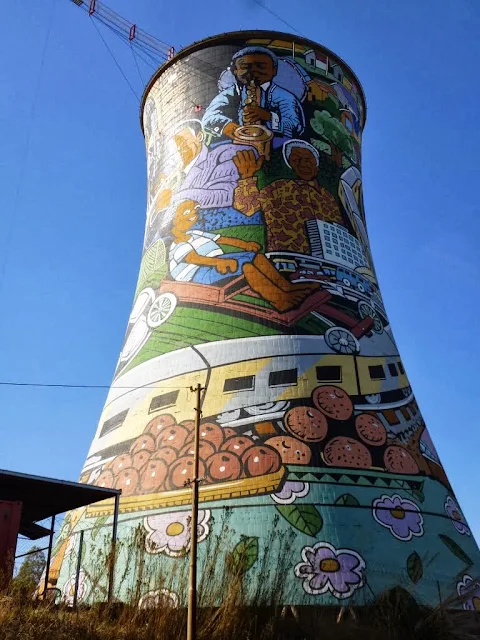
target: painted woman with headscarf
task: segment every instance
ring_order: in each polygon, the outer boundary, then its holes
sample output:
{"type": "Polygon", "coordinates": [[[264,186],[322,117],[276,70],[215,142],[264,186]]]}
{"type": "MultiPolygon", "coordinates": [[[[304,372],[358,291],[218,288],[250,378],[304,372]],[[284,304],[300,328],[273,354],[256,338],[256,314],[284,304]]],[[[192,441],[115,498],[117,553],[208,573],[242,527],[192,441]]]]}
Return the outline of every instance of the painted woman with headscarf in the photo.
{"type": "Polygon", "coordinates": [[[304,254],[308,254],[310,249],[305,227],[305,221],[316,219],[331,223],[338,223],[344,225],[344,221],[334,196],[318,183],[317,177],[319,164],[319,153],[313,146],[303,140],[292,140],[284,143],[283,152],[285,163],[296,173],[296,178],[279,179],[259,190],[257,183],[257,178],[253,175],[262,167],[263,157],[257,158],[251,150],[239,151],[233,159],[240,176],[234,198],[234,207],[246,215],[251,215],[259,210],[263,212],[267,234],[267,251],[287,251],[304,254]]]}

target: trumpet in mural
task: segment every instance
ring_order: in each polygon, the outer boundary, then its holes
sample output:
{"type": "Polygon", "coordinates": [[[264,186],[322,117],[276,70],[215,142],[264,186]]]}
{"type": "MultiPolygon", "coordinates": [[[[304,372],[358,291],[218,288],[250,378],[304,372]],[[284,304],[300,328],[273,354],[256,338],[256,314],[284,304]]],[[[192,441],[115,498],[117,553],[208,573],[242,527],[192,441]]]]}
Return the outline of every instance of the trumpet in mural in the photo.
{"type": "MultiPolygon", "coordinates": [[[[193,397],[189,390],[199,382],[203,388],[200,436],[200,484],[199,555],[209,552],[204,540],[222,533],[222,522],[228,513],[228,535],[221,540],[226,553],[249,549],[249,597],[254,599],[255,585],[275,590],[274,567],[265,574],[265,559],[273,543],[280,554],[286,534],[290,541],[282,601],[286,604],[327,605],[341,601],[363,604],[388,587],[406,583],[424,601],[436,605],[439,595],[466,594],[479,570],[479,551],[458,505],[412,391],[390,327],[372,261],[363,206],[360,141],[365,120],[364,96],[355,74],[333,53],[302,38],[267,32],[242,32],[213,38],[186,49],[156,72],[145,93],[142,110],[148,162],[148,202],[143,254],[135,297],[113,382],[81,475],[81,481],[121,488],[119,537],[125,539],[140,526],[145,538],[145,560],[151,569],[140,587],[149,594],[155,586],[150,579],[158,568],[174,576],[188,560],[190,482],[193,471],[193,397]],[[190,105],[202,105],[200,116],[190,105]]],[[[92,578],[91,564],[103,530],[107,531],[114,505],[107,500],[69,519],[61,533],[55,567],[59,586],[68,592],[71,582],[72,537],[82,527],[87,545],[82,562],[82,599],[101,598],[102,584],[92,578]]],[[[172,596],[177,603],[186,602],[172,578],[172,596]]],[[[123,580],[117,597],[128,597],[128,580],[123,580]]],[[[474,609],[477,599],[465,597],[465,607],[474,609]]],[[[126,559],[120,555],[117,570],[121,572],[126,559]]]]}

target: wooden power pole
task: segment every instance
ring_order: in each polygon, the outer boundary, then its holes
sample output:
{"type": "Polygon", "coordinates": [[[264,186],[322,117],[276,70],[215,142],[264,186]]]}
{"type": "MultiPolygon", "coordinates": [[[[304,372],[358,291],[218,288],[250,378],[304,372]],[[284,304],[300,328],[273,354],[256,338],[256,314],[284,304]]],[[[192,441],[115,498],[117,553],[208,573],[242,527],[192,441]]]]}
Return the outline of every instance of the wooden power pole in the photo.
{"type": "Polygon", "coordinates": [[[187,640],[196,640],[196,612],[197,596],[196,592],[197,580],[197,540],[198,518],[198,487],[200,480],[198,476],[199,464],[199,436],[201,412],[201,392],[204,389],[199,382],[196,387],[191,387],[191,391],[195,392],[196,396],[194,442],[194,476],[192,480],[192,501],[191,524],[190,555],[189,590],[188,607],[187,630],[187,640]]]}

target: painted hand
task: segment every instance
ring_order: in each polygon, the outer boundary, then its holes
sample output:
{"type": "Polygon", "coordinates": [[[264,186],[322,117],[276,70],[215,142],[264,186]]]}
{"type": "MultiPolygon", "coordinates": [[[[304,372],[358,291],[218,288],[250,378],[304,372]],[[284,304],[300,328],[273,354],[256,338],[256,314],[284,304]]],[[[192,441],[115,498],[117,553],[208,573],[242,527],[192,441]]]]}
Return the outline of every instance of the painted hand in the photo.
{"type": "Polygon", "coordinates": [[[264,158],[261,156],[257,159],[253,150],[238,151],[233,158],[233,161],[238,170],[241,179],[252,177],[262,166],[264,158]]]}
{"type": "Polygon", "coordinates": [[[245,251],[254,252],[256,252],[255,253],[259,251],[261,247],[259,246],[261,245],[256,242],[250,241],[245,241],[242,246],[245,251]]]}
{"type": "Polygon", "coordinates": [[[269,122],[271,118],[271,112],[259,106],[255,106],[247,105],[243,110],[243,120],[245,124],[252,124],[261,121],[269,122]]]}
{"type": "Polygon", "coordinates": [[[223,274],[227,274],[229,272],[233,273],[237,270],[238,264],[236,260],[232,259],[222,259],[217,261],[216,269],[219,273],[223,274]]]}

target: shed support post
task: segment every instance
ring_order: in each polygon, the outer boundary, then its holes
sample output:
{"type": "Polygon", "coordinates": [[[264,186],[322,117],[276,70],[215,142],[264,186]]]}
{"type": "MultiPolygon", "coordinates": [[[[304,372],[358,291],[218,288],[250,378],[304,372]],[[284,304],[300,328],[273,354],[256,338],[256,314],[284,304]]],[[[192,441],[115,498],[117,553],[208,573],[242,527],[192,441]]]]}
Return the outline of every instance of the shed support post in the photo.
{"type": "Polygon", "coordinates": [[[51,560],[54,533],[55,521],[55,515],[53,515],[51,521],[48,550],[47,554],[47,558],[45,572],[45,577],[44,586],[43,599],[45,599],[47,594],[48,585],[49,579],[49,575],[51,560]]]}
{"type": "Polygon", "coordinates": [[[73,603],[73,608],[76,609],[77,607],[79,582],[81,566],[83,548],[84,530],[80,530],[80,535],[78,555],[76,572],[74,592],[73,603]]]}
{"type": "Polygon", "coordinates": [[[108,603],[111,604],[113,596],[114,582],[114,577],[116,558],[116,548],[117,536],[118,524],[119,508],[120,494],[116,494],[115,497],[113,522],[112,531],[112,540],[109,573],[108,596],[108,603]]]}

